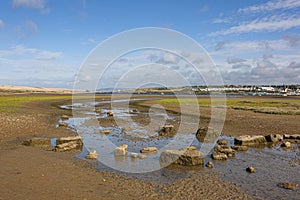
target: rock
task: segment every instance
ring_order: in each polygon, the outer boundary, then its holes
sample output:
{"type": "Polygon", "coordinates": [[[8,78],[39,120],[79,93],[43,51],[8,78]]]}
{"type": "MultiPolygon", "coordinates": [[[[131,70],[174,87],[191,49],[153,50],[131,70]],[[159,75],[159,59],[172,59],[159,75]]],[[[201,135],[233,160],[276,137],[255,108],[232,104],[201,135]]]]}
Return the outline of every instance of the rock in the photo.
{"type": "Polygon", "coordinates": [[[43,138],[35,137],[37,138],[32,138],[23,142],[24,145],[29,146],[51,146],[51,142],[50,138],[43,138]]]}
{"type": "Polygon", "coordinates": [[[138,158],[139,154],[137,153],[132,152],[131,154],[130,152],[130,157],[134,158],[138,158]]]}
{"type": "Polygon", "coordinates": [[[107,112],[107,116],[113,116],[114,115],[112,111],[108,111],[110,112],[107,112]]]}
{"type": "Polygon", "coordinates": [[[193,146],[188,146],[188,147],[180,149],[181,150],[185,151],[192,150],[197,150],[197,147],[193,146]]]}
{"type": "Polygon", "coordinates": [[[135,108],[131,110],[130,109],[129,113],[138,113],[138,109],[135,108]]]}
{"type": "Polygon", "coordinates": [[[205,166],[209,168],[213,168],[214,166],[212,162],[207,162],[205,166]]]}
{"type": "Polygon", "coordinates": [[[88,159],[93,159],[94,160],[98,158],[99,154],[94,150],[93,151],[87,154],[86,157],[88,159]]]}
{"type": "Polygon", "coordinates": [[[228,158],[228,156],[224,153],[217,152],[213,152],[211,155],[211,158],[215,160],[227,160],[228,158]]]}
{"type": "Polygon", "coordinates": [[[114,155],[117,156],[125,156],[127,154],[128,150],[128,145],[126,144],[122,144],[124,145],[121,145],[115,148],[114,151],[114,155]]]}
{"type": "Polygon", "coordinates": [[[256,172],[256,169],[254,167],[250,166],[246,168],[246,171],[250,173],[252,173],[256,172]]]}
{"type": "Polygon", "coordinates": [[[55,151],[63,152],[64,151],[68,151],[74,149],[80,149],[81,151],[83,145],[82,140],[80,136],[72,136],[68,137],[62,137],[56,140],[56,144],[55,151]]]}
{"type": "Polygon", "coordinates": [[[282,146],[280,147],[291,148],[291,143],[287,141],[288,142],[284,142],[280,145],[282,146]]]}
{"type": "Polygon", "coordinates": [[[262,135],[254,135],[252,136],[248,135],[244,135],[242,136],[238,136],[238,137],[234,139],[234,143],[237,145],[249,146],[253,146],[265,144],[267,143],[266,138],[262,135]]]}
{"type": "Polygon", "coordinates": [[[196,137],[199,142],[204,143],[202,142],[210,143],[214,143],[215,141],[218,137],[217,131],[216,133],[213,128],[209,127],[202,127],[197,130],[196,137]]]}
{"type": "Polygon", "coordinates": [[[159,150],[155,147],[147,147],[142,149],[139,151],[142,153],[156,152],[159,150]]]}
{"type": "Polygon", "coordinates": [[[68,120],[69,118],[70,117],[66,115],[62,115],[61,118],[61,120],[68,120]]]}
{"type": "Polygon", "coordinates": [[[138,157],[139,159],[143,159],[142,160],[147,158],[147,156],[143,154],[139,154],[138,157]]]}
{"type": "Polygon", "coordinates": [[[55,151],[60,152],[69,151],[75,149],[80,149],[82,148],[82,144],[80,144],[76,141],[70,141],[70,142],[59,144],[55,146],[55,151]]]}
{"type": "Polygon", "coordinates": [[[217,142],[218,145],[228,145],[228,140],[224,139],[219,139],[217,142]]]}
{"type": "Polygon", "coordinates": [[[61,127],[68,127],[68,123],[64,122],[59,122],[58,126],[61,127]]]}
{"type": "Polygon", "coordinates": [[[110,132],[110,130],[106,129],[108,130],[101,130],[100,133],[108,135],[110,132]]]}
{"type": "Polygon", "coordinates": [[[291,135],[287,134],[284,134],[283,137],[285,139],[298,140],[300,140],[300,134],[295,134],[291,135]]]}
{"type": "Polygon", "coordinates": [[[248,147],[246,146],[234,145],[236,146],[232,146],[231,148],[237,151],[247,151],[248,149],[248,147]]]}
{"type": "Polygon", "coordinates": [[[172,125],[166,125],[162,127],[161,127],[158,132],[159,135],[162,136],[168,136],[166,137],[170,136],[173,136],[175,133],[174,126],[172,125]]]}
{"type": "Polygon", "coordinates": [[[56,140],[56,144],[59,145],[59,144],[68,143],[72,141],[74,141],[82,145],[82,138],[79,136],[71,136],[67,137],[62,137],[56,140]]]}
{"type": "Polygon", "coordinates": [[[267,142],[270,142],[275,143],[283,141],[283,136],[279,134],[272,134],[265,136],[267,142]]]}
{"type": "Polygon", "coordinates": [[[223,153],[227,155],[227,157],[234,157],[235,155],[235,150],[230,147],[231,146],[225,145],[216,145],[218,146],[214,147],[214,151],[218,153],[223,153]]]}
{"type": "Polygon", "coordinates": [[[174,164],[189,166],[202,165],[204,164],[204,158],[203,154],[199,151],[195,150],[186,150],[188,151],[180,150],[166,150],[161,153],[160,158],[161,165],[166,166],[173,163],[174,164]]]}
{"type": "Polygon", "coordinates": [[[278,184],[279,186],[285,189],[294,190],[296,190],[298,186],[298,184],[296,183],[288,183],[282,182],[278,184]]]}

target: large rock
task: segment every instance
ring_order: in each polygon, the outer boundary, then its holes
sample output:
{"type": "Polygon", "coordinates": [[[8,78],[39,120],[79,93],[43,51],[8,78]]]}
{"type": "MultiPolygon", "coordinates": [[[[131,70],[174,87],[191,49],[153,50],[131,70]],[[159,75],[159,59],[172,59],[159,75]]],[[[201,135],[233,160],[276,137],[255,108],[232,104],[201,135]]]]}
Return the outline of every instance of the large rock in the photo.
{"type": "Polygon", "coordinates": [[[218,145],[228,145],[228,140],[224,139],[219,139],[217,142],[218,145]]]}
{"type": "Polygon", "coordinates": [[[82,147],[82,138],[79,136],[70,136],[68,137],[62,137],[56,140],[56,143],[57,145],[67,143],[74,141],[81,145],[82,147]]]}
{"type": "Polygon", "coordinates": [[[23,142],[24,145],[29,146],[51,146],[51,142],[50,138],[43,138],[35,137],[37,138],[32,138],[23,142]]]}
{"type": "Polygon", "coordinates": [[[287,142],[283,142],[281,145],[281,147],[290,148],[292,147],[290,142],[286,141],[287,142]]]}
{"type": "Polygon", "coordinates": [[[279,134],[271,134],[266,136],[265,137],[267,142],[278,143],[276,142],[281,142],[283,140],[283,136],[279,134]]]}
{"type": "Polygon", "coordinates": [[[235,150],[230,147],[231,146],[225,145],[216,145],[218,146],[214,147],[214,151],[218,153],[223,153],[227,155],[227,157],[234,157],[235,155],[235,150]]]}
{"type": "Polygon", "coordinates": [[[198,129],[196,133],[196,138],[197,138],[199,142],[204,143],[202,142],[210,143],[214,143],[215,141],[218,137],[218,135],[213,128],[209,127],[202,127],[198,129]]]}
{"type": "Polygon", "coordinates": [[[145,147],[147,148],[143,148],[139,151],[142,153],[156,152],[159,150],[155,147],[145,147]]]}
{"type": "Polygon", "coordinates": [[[211,158],[215,160],[227,160],[228,158],[228,156],[224,153],[217,152],[213,152],[211,155],[211,158]]]}
{"type": "Polygon", "coordinates": [[[59,144],[55,146],[55,151],[60,152],[69,151],[75,149],[80,149],[82,148],[82,144],[81,144],[76,141],[70,141],[70,142],[59,144]]]}
{"type": "Polygon", "coordinates": [[[262,135],[252,135],[254,136],[246,135],[242,135],[244,136],[239,136],[235,138],[234,142],[236,145],[253,146],[260,145],[268,143],[267,142],[266,138],[262,135]]]}
{"type": "Polygon", "coordinates": [[[55,151],[62,152],[71,150],[76,149],[80,149],[81,151],[83,145],[82,140],[80,136],[71,136],[69,137],[62,137],[56,140],[56,142],[55,151]]]}
{"type": "Polygon", "coordinates": [[[186,150],[188,151],[182,150],[166,150],[161,153],[160,158],[161,165],[166,166],[173,163],[174,164],[189,166],[202,165],[204,164],[204,158],[203,154],[199,151],[195,150],[186,150]]]}
{"type": "Polygon", "coordinates": [[[162,127],[161,127],[158,132],[159,135],[162,136],[167,136],[165,137],[173,136],[175,133],[174,126],[172,125],[166,125],[162,127]]]}
{"type": "Polygon", "coordinates": [[[236,146],[232,146],[231,148],[237,151],[247,151],[248,149],[248,147],[246,146],[234,145],[236,146]]]}

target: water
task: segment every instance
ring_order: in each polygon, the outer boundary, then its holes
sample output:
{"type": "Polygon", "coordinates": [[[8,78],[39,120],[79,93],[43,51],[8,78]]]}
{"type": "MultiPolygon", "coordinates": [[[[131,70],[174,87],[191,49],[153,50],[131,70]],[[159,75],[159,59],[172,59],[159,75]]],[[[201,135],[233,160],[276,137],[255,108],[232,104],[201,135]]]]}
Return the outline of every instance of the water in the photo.
{"type": "MultiPolygon", "coordinates": [[[[294,164],[291,163],[300,159],[299,146],[293,143],[293,148],[289,150],[285,150],[278,145],[271,147],[255,148],[251,148],[246,152],[237,152],[235,158],[230,158],[226,161],[215,161],[211,159],[209,153],[205,158],[205,162],[212,161],[215,166],[213,170],[220,172],[223,178],[238,184],[242,189],[251,195],[265,199],[300,199],[300,188],[294,191],[288,190],[278,187],[278,183],[283,182],[290,182],[300,184],[300,163],[294,164]],[[245,169],[249,166],[253,166],[257,171],[251,174],[247,173],[245,169]]],[[[95,113],[85,113],[85,117],[79,118],[70,118],[67,122],[72,129],[76,129],[75,122],[80,124],[80,129],[84,130],[83,138],[87,141],[92,141],[96,147],[100,142],[103,148],[97,149],[101,156],[105,155],[109,157],[112,165],[128,165],[132,167],[139,165],[144,165],[159,160],[159,153],[147,154],[147,160],[134,159],[129,157],[114,157],[113,153],[113,149],[106,149],[106,142],[111,142],[116,146],[124,144],[128,144],[129,152],[139,152],[142,147],[154,146],[160,149],[172,142],[174,137],[158,137],[156,129],[152,127],[145,129],[136,122],[129,120],[130,124],[126,124],[129,129],[124,132],[124,127],[120,126],[103,127],[98,125],[94,126],[87,123],[91,118],[95,116],[95,113]],[[110,134],[106,136],[98,132],[104,129],[110,129],[110,134]]],[[[143,180],[164,184],[203,173],[207,170],[203,167],[170,166],[147,173],[135,173],[117,172],[124,175],[143,180]]],[[[140,116],[150,114],[141,112],[137,113],[131,113],[124,109],[118,108],[113,109],[114,114],[114,118],[125,120],[140,116]]],[[[180,140],[183,146],[194,145],[200,150],[202,144],[195,139],[190,140],[196,135],[193,133],[180,134],[180,140]]],[[[175,121],[179,120],[178,116],[170,114],[154,112],[152,115],[153,119],[175,121]]],[[[109,167],[101,162],[97,161],[95,167],[100,170],[117,171],[109,167]]],[[[102,113],[96,114],[96,118],[106,118],[108,109],[102,108],[102,113]]],[[[88,105],[70,105],[63,107],[70,109],[79,109],[88,105]]],[[[220,139],[227,139],[231,147],[234,142],[234,138],[221,135],[220,139]]],[[[84,159],[88,151],[85,147],[82,152],[76,157],[84,159]]],[[[96,105],[104,105],[111,102],[103,102],[96,105]]]]}

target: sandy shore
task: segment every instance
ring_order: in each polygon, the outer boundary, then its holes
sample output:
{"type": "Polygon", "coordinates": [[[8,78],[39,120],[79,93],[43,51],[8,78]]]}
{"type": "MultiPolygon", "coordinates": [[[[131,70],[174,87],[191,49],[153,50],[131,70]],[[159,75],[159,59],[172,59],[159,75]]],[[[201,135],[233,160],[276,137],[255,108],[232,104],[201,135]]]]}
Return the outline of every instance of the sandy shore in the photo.
{"type": "MultiPolygon", "coordinates": [[[[75,151],[60,153],[37,147],[27,147],[22,145],[23,140],[36,136],[55,137],[75,135],[72,131],[55,127],[60,116],[64,114],[71,115],[70,111],[59,109],[56,106],[61,100],[29,102],[16,113],[0,113],[0,199],[81,199],[193,199],[252,199],[247,194],[234,184],[220,178],[218,174],[208,169],[202,169],[203,173],[192,175],[188,178],[180,180],[167,184],[160,184],[126,177],[114,172],[100,171],[95,169],[93,161],[85,161],[74,157],[81,152],[75,151]]],[[[299,121],[299,116],[284,116],[268,115],[271,117],[266,119],[263,114],[257,113],[249,118],[249,111],[242,111],[232,110],[227,115],[224,131],[224,134],[231,135],[245,134],[245,132],[254,134],[275,131],[282,133],[294,131],[299,129],[298,125],[294,125],[299,121]],[[282,120],[290,125],[283,127],[282,120]]],[[[101,97],[105,99],[109,97],[101,97]]]]}

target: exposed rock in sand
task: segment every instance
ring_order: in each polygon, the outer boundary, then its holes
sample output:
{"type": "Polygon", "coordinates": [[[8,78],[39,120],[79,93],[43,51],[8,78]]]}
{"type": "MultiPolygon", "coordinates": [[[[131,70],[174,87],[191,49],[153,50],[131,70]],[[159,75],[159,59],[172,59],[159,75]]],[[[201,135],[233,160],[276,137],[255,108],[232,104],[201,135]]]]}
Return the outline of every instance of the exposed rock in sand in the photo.
{"type": "Polygon", "coordinates": [[[254,167],[250,166],[246,168],[246,171],[250,173],[252,173],[256,172],[256,169],[254,167]]]}
{"type": "Polygon", "coordinates": [[[282,146],[280,147],[291,148],[291,143],[287,141],[288,142],[284,142],[280,145],[282,146]]]}
{"type": "Polygon", "coordinates": [[[211,162],[207,162],[205,166],[209,168],[213,168],[214,166],[215,165],[211,162]]]}
{"type": "Polygon", "coordinates": [[[298,140],[300,140],[300,134],[295,134],[291,135],[287,134],[284,134],[283,137],[285,139],[298,140]]]}
{"type": "Polygon", "coordinates": [[[93,159],[94,160],[98,158],[99,154],[94,150],[94,151],[89,152],[86,156],[87,159],[93,159]]]}
{"type": "Polygon", "coordinates": [[[145,147],[147,148],[143,148],[139,151],[142,153],[156,152],[159,150],[155,147],[145,147]]]}
{"type": "Polygon", "coordinates": [[[218,135],[213,128],[209,127],[202,127],[198,129],[196,133],[196,137],[199,142],[204,143],[202,142],[210,143],[214,143],[218,137],[218,135]]]}
{"type": "Polygon", "coordinates": [[[296,190],[298,186],[298,184],[294,183],[286,183],[282,182],[278,184],[279,186],[285,189],[294,190],[296,190]]]}
{"type": "Polygon", "coordinates": [[[188,151],[180,150],[165,150],[165,151],[161,153],[160,158],[161,165],[166,166],[173,163],[174,164],[190,166],[199,165],[203,165],[204,163],[204,158],[203,154],[199,151],[195,150],[186,150],[188,151]]]}
{"type": "Polygon", "coordinates": [[[170,136],[173,136],[175,133],[174,126],[172,125],[166,125],[162,127],[161,127],[158,132],[159,135],[162,136],[168,136],[166,137],[170,136]]]}
{"type": "Polygon", "coordinates": [[[224,139],[219,139],[217,142],[218,145],[228,145],[228,140],[224,139]]]}
{"type": "Polygon", "coordinates": [[[108,130],[101,130],[100,133],[108,135],[110,132],[110,130],[106,129],[108,130]]]}
{"type": "Polygon", "coordinates": [[[211,158],[215,160],[227,160],[228,158],[228,156],[224,153],[217,152],[213,152],[211,155],[211,158]]]}
{"type": "Polygon", "coordinates": [[[70,117],[66,115],[62,115],[61,118],[61,120],[68,120],[69,118],[70,117]]]}
{"type": "Polygon", "coordinates": [[[218,145],[214,147],[214,151],[218,153],[223,153],[227,155],[227,157],[234,157],[235,155],[235,150],[230,147],[231,146],[225,145],[218,145]]]}
{"type": "Polygon", "coordinates": [[[247,151],[248,149],[248,147],[246,146],[234,145],[236,146],[232,146],[231,148],[237,151],[247,151]]]}
{"type": "Polygon", "coordinates": [[[32,138],[23,142],[24,145],[29,146],[50,146],[51,144],[50,138],[43,138],[35,137],[37,138],[32,138]]]}
{"type": "Polygon", "coordinates": [[[267,142],[270,142],[275,143],[283,141],[283,136],[279,134],[272,134],[265,136],[267,142]]]}
{"type": "Polygon", "coordinates": [[[108,111],[110,112],[107,112],[107,116],[113,116],[114,115],[112,111],[108,111]]]}
{"type": "Polygon", "coordinates": [[[248,135],[242,135],[244,136],[239,136],[234,139],[234,143],[237,145],[253,146],[258,145],[266,144],[267,142],[266,138],[262,135],[252,135],[254,136],[248,135]]]}
{"type": "Polygon", "coordinates": [[[62,137],[56,140],[56,143],[57,145],[70,142],[73,141],[74,141],[81,144],[82,146],[82,138],[79,136],[72,136],[68,137],[62,137]]]}
{"type": "Polygon", "coordinates": [[[121,145],[115,148],[114,151],[114,155],[117,156],[125,156],[128,152],[128,145],[126,144],[122,144],[124,145],[121,145]]]}
{"type": "Polygon", "coordinates": [[[78,141],[70,141],[70,142],[59,144],[55,146],[55,151],[60,152],[69,151],[75,149],[80,149],[82,148],[82,144],[77,142],[78,141]]]}

